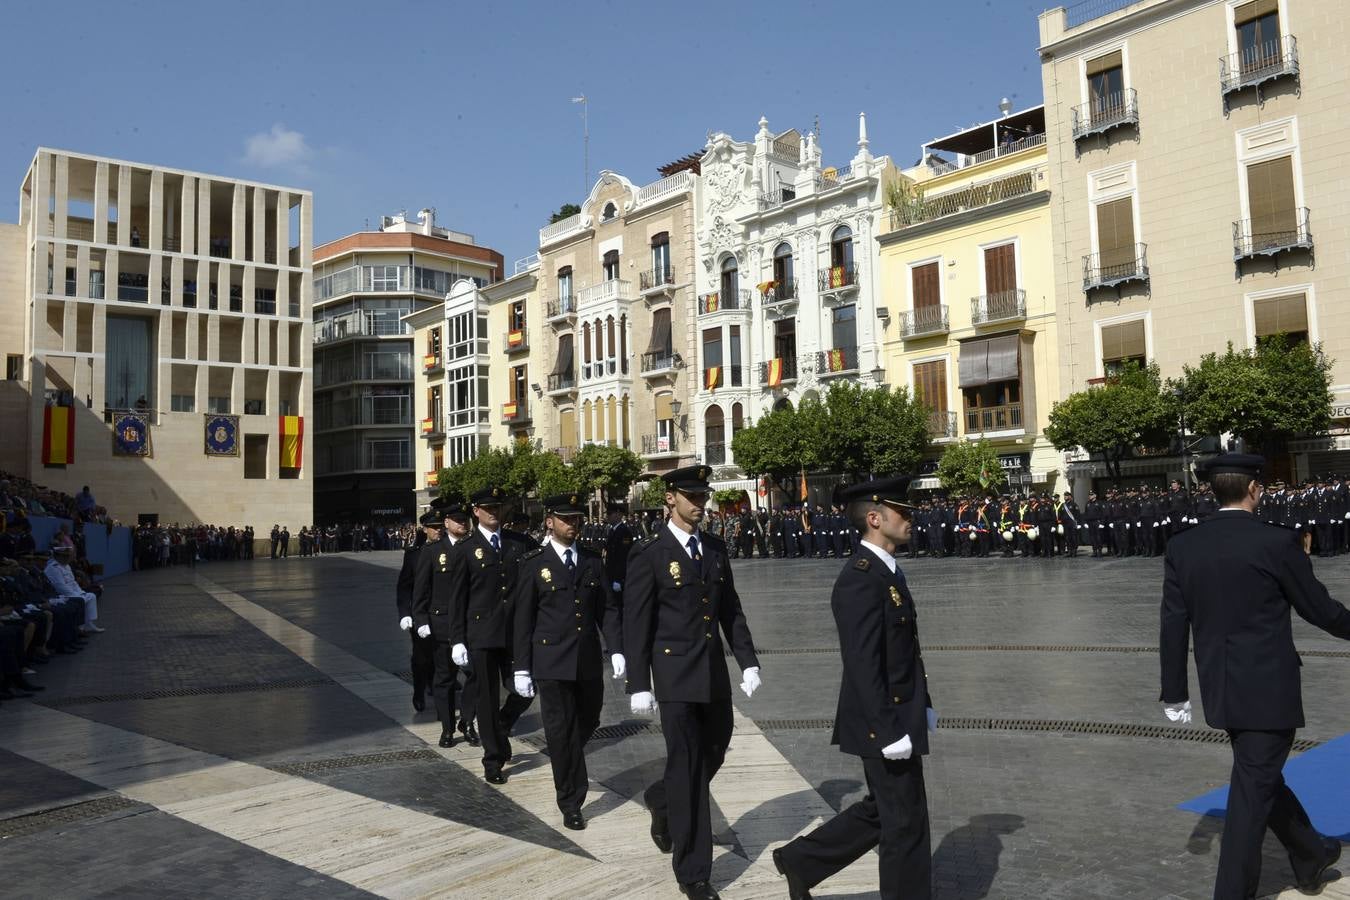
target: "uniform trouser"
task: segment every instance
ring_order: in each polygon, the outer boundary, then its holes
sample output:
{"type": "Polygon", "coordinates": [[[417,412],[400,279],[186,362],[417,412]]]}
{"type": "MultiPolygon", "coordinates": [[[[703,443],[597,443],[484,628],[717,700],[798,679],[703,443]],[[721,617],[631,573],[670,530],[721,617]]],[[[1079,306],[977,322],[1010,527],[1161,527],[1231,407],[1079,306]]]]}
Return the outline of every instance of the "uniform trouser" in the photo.
{"type": "Polygon", "coordinates": [[[862,759],[868,788],[868,795],[813,831],[794,840],[782,848],[786,864],[803,877],[809,887],[824,881],[879,845],[880,895],[883,900],[918,900],[931,897],[931,840],[921,756],[905,760],[862,759]]]}
{"type": "Polygon", "coordinates": [[[498,772],[511,754],[507,732],[531,702],[511,691],[505,705],[500,701],[504,680],[511,677],[509,656],[503,648],[471,649],[471,662],[475,675],[475,699],[479,734],[483,750],[483,764],[485,772],[498,772]]]}
{"type": "Polygon", "coordinates": [[[673,870],[678,881],[684,884],[710,880],[712,860],[712,837],[709,784],[723,763],[733,728],[732,704],[729,698],[706,703],[661,701],[659,710],[667,752],[664,777],[646,790],[644,798],[653,815],[666,820],[673,842],[673,870]]]}
{"type": "Polygon", "coordinates": [[[1045,558],[1051,558],[1054,554],[1056,542],[1058,537],[1055,533],[1055,527],[1052,523],[1038,526],[1040,537],[1040,555],[1045,558]]]}
{"type": "MultiPolygon", "coordinates": [[[[430,684],[438,720],[445,731],[453,731],[456,721],[456,693],[459,689],[457,677],[459,669],[452,660],[452,643],[447,640],[438,640],[434,638],[422,639],[414,635],[412,662],[415,692],[427,683],[424,668],[419,671],[419,654],[426,653],[432,670],[430,684]]],[[[469,704],[463,703],[461,707],[467,710],[469,704]]]]}
{"type": "Polygon", "coordinates": [[[548,753],[552,770],[558,807],[564,813],[579,812],[587,795],[588,775],[583,748],[598,725],[604,696],[603,681],[598,678],[581,680],[537,680],[536,685],[548,753]]]}
{"type": "Polygon", "coordinates": [[[1125,523],[1118,523],[1113,524],[1112,529],[1114,541],[1114,551],[1116,556],[1121,557],[1128,555],[1129,547],[1129,534],[1130,530],[1125,523]]]}
{"type": "Polygon", "coordinates": [[[1324,858],[1322,839],[1310,822],[1302,805],[1285,783],[1281,773],[1294,739],[1294,731],[1251,731],[1229,730],[1233,764],[1226,819],[1222,837],[1214,897],[1218,900],[1243,900],[1256,897],[1260,875],[1264,836],[1268,826],[1287,851],[1296,876],[1301,880],[1311,877],[1324,858]]]}
{"type": "Polygon", "coordinates": [[[1337,549],[1333,541],[1333,527],[1330,521],[1316,523],[1316,531],[1317,547],[1319,556],[1330,556],[1335,554],[1337,549]]]}

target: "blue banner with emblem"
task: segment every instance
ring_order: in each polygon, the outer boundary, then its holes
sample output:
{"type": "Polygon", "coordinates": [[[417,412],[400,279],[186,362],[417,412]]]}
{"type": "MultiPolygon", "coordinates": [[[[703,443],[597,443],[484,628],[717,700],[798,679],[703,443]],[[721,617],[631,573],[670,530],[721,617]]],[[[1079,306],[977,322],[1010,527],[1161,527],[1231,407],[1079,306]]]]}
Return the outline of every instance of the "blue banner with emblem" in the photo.
{"type": "Polygon", "coordinates": [[[217,415],[207,414],[205,421],[205,455],[213,456],[237,457],[239,453],[237,436],[239,417],[232,415],[217,415]]]}
{"type": "Polygon", "coordinates": [[[152,450],[150,424],[144,415],[130,412],[116,414],[113,421],[113,455],[118,456],[148,457],[152,455],[152,450]]]}

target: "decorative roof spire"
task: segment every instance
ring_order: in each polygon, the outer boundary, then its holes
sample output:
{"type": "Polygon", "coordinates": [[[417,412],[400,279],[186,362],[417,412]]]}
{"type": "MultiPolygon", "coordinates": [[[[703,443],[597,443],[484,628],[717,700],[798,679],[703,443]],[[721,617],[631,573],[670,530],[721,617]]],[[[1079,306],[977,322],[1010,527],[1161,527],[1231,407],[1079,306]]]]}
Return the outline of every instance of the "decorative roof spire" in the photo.
{"type": "Polygon", "coordinates": [[[869,143],[867,135],[865,112],[860,112],[859,117],[859,135],[858,146],[861,152],[868,149],[869,143]]]}

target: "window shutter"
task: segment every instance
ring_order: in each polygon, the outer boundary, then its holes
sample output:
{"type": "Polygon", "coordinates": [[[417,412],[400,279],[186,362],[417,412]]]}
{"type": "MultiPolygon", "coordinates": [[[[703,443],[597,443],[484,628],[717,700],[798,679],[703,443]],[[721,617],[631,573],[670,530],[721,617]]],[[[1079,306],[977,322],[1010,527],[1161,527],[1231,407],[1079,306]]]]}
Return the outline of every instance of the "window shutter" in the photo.
{"type": "Polygon", "coordinates": [[[672,408],[673,393],[663,393],[656,396],[655,401],[655,417],[658,421],[674,419],[672,408]]]}
{"type": "Polygon", "coordinates": [[[940,303],[939,264],[935,262],[912,268],[913,306],[914,310],[937,307],[940,303]]]}
{"type": "Polygon", "coordinates": [[[1125,197],[1118,200],[1097,204],[1098,244],[1100,264],[1103,268],[1131,263],[1135,258],[1135,241],[1131,197],[1125,197]]]}
{"type": "Polygon", "coordinates": [[[564,334],[559,337],[557,356],[552,374],[569,375],[573,372],[573,334],[564,334]]]}
{"type": "Polygon", "coordinates": [[[671,347],[671,317],[669,309],[658,309],[653,313],[651,338],[647,349],[649,353],[668,351],[671,347]]]}
{"type": "Polygon", "coordinates": [[[1088,61],[1086,65],[1086,75],[1090,77],[1112,69],[1123,68],[1123,54],[1119,50],[1088,61]]]}
{"type": "Polygon", "coordinates": [[[1253,0],[1253,2],[1244,3],[1234,9],[1234,25],[1242,25],[1266,15],[1278,12],[1278,0],[1253,0]]]}
{"type": "Polygon", "coordinates": [[[988,381],[992,383],[1019,380],[1018,350],[1019,338],[1017,334],[1012,334],[989,339],[988,344],[988,381]]]}
{"type": "Polygon", "coordinates": [[[1012,291],[1017,288],[1014,244],[1006,244],[984,250],[986,292],[991,295],[1012,291]]]}
{"type": "Polygon", "coordinates": [[[573,447],[577,446],[576,433],[576,409],[567,409],[560,412],[560,447],[573,447]]]}
{"type": "Polygon", "coordinates": [[[989,383],[988,354],[989,340],[967,342],[961,345],[959,363],[959,387],[963,389],[982,386],[989,383]]]}
{"type": "Polygon", "coordinates": [[[1103,363],[1124,359],[1146,357],[1146,348],[1144,320],[1139,320],[1103,327],[1101,331],[1103,363]]]}
{"type": "Polygon", "coordinates": [[[947,395],[945,378],[946,362],[939,360],[920,364],[914,365],[914,378],[918,399],[935,412],[947,412],[947,395]]]}
{"type": "Polygon", "coordinates": [[[1296,226],[1292,157],[1283,157],[1249,165],[1247,169],[1248,179],[1249,210],[1253,235],[1295,230],[1296,226]]]}
{"type": "Polygon", "coordinates": [[[1268,298],[1254,301],[1253,307],[1255,334],[1258,338],[1283,333],[1295,334],[1309,331],[1305,295],[1298,294],[1282,297],[1268,298]]]}

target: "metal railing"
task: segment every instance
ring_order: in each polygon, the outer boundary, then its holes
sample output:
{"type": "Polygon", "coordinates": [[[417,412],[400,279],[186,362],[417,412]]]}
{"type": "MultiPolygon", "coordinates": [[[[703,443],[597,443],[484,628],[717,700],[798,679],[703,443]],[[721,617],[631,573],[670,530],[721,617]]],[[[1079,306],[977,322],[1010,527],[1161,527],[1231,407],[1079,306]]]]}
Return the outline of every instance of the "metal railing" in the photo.
{"type": "Polygon", "coordinates": [[[759,380],[762,385],[768,387],[775,386],[770,384],[770,379],[773,363],[777,362],[781,364],[780,383],[796,380],[798,375],[796,355],[792,355],[764,361],[759,364],[759,380]]]}
{"type": "Polygon", "coordinates": [[[1065,11],[1067,28],[1071,28],[1116,12],[1140,0],[1082,0],[1084,1],[1067,7],[1065,11]]]}
{"type": "Polygon", "coordinates": [[[141,417],[150,425],[160,425],[160,413],[157,409],[128,407],[105,407],[103,413],[104,423],[112,424],[118,415],[129,414],[141,417]]]}
{"type": "Polygon", "coordinates": [[[818,270],[818,290],[823,293],[850,289],[857,287],[857,272],[855,264],[851,263],[843,266],[833,266],[829,268],[818,270]]]}
{"type": "Polygon", "coordinates": [[[957,415],[956,411],[930,410],[928,421],[928,435],[933,438],[955,438],[957,434],[957,415]]]}
{"type": "Polygon", "coordinates": [[[575,370],[570,372],[552,373],[548,375],[547,386],[547,390],[550,394],[574,391],[576,389],[577,381],[575,370]]]}
{"type": "Polygon", "coordinates": [[[508,401],[502,404],[502,413],[501,420],[503,424],[522,424],[531,421],[530,411],[528,401],[522,397],[514,401],[508,401]]]}
{"type": "Polygon", "coordinates": [[[900,329],[902,338],[909,338],[943,334],[949,331],[949,313],[947,305],[933,305],[902,312],[900,316],[900,329]]]}
{"type": "Polygon", "coordinates": [[[858,347],[840,347],[816,352],[815,372],[823,377],[828,377],[850,372],[856,372],[858,368],[858,347]]]}
{"type": "Polygon", "coordinates": [[[539,256],[537,252],[516,260],[513,266],[513,275],[518,275],[539,264],[539,256]]]}
{"type": "Polygon", "coordinates": [[[148,302],[148,286],[142,285],[119,284],[117,288],[117,299],[121,301],[143,303],[148,302]]]}
{"type": "Polygon", "coordinates": [[[1030,194],[1038,190],[1045,177],[1045,166],[1036,166],[1024,170],[972,183],[962,188],[930,197],[920,195],[891,210],[891,226],[895,229],[916,225],[969,210],[982,208],[1030,194]]]}
{"type": "Polygon", "coordinates": [[[1126,125],[1138,125],[1139,119],[1136,89],[1129,88],[1122,91],[1096,98],[1072,110],[1072,135],[1075,140],[1126,125]]]}
{"type": "Polygon", "coordinates": [[[971,297],[971,315],[973,324],[985,324],[1026,318],[1025,290],[1020,288],[971,297]]]}
{"type": "Polygon", "coordinates": [[[1226,94],[1288,75],[1297,76],[1300,70],[1296,38],[1292,35],[1283,35],[1279,38],[1219,59],[1221,90],[1226,94]]]}
{"type": "Polygon", "coordinates": [[[794,302],[799,299],[798,281],[794,278],[775,280],[761,291],[761,301],[765,307],[794,302]]]}
{"type": "Polygon", "coordinates": [[[769,153],[782,160],[794,163],[800,161],[800,141],[784,137],[773,139],[770,145],[769,153]]]}
{"type": "Polygon", "coordinates": [[[1298,208],[1293,211],[1293,218],[1281,217],[1278,221],[1273,217],[1240,220],[1233,222],[1234,259],[1238,260],[1299,249],[1312,249],[1313,241],[1310,229],[1310,217],[1308,208],[1298,208]]]}
{"type": "Polygon", "coordinates": [[[1018,153],[1039,146],[1045,145],[1047,136],[1043,133],[1030,135],[1014,141],[1002,142],[998,146],[973,154],[963,155],[955,162],[934,156],[929,156],[929,166],[935,173],[940,175],[979,165],[989,161],[1018,153]]]}
{"type": "Polygon", "coordinates": [[[582,227],[582,217],[580,213],[547,225],[539,230],[539,242],[541,246],[577,230],[582,227]]]}
{"type": "Polygon", "coordinates": [[[1088,291],[1096,288],[1109,287],[1131,281],[1148,281],[1147,244],[1137,243],[1131,248],[1120,250],[1089,254],[1083,257],[1083,290],[1088,291]]]}
{"type": "Polygon", "coordinates": [[[576,315],[576,299],[571,296],[547,301],[545,305],[545,317],[549,322],[560,321],[576,315]]]}
{"type": "Polygon", "coordinates": [[[421,419],[420,426],[420,435],[425,438],[430,438],[444,434],[444,424],[440,416],[436,416],[421,419]]]}
{"type": "Polygon", "coordinates": [[[815,187],[817,192],[833,189],[853,177],[852,166],[842,167],[825,167],[814,178],[815,187]]]}
{"type": "Polygon", "coordinates": [[[668,265],[663,267],[655,267],[640,273],[639,280],[640,291],[645,292],[666,287],[674,284],[673,268],[668,265]]]}
{"type": "Polygon", "coordinates": [[[641,455],[648,456],[679,453],[677,437],[673,433],[669,435],[647,434],[642,435],[640,443],[641,449],[641,455]]]}
{"type": "Polygon", "coordinates": [[[395,336],[408,334],[407,326],[400,321],[365,313],[355,312],[332,318],[316,321],[314,328],[314,344],[321,344],[353,337],[378,336],[395,336]]]}
{"type": "Polygon", "coordinates": [[[967,434],[1015,429],[1022,427],[1022,406],[1020,402],[998,406],[973,409],[967,408],[965,412],[967,434]]]}
{"type": "Polygon", "coordinates": [[[642,353],[640,359],[640,372],[645,375],[677,369],[683,366],[683,361],[680,354],[671,350],[656,350],[642,353]]]}
{"type": "Polygon", "coordinates": [[[704,462],[709,465],[724,465],[727,461],[727,445],[723,442],[705,443],[704,462]]]}
{"type": "Polygon", "coordinates": [[[424,372],[432,372],[443,368],[443,360],[441,352],[423,354],[422,363],[424,372]]]}
{"type": "Polygon", "coordinates": [[[767,209],[795,200],[797,196],[794,188],[781,187],[780,188],[768,191],[759,195],[758,202],[760,209],[767,209]]]}
{"type": "Polygon", "coordinates": [[[706,315],[724,311],[747,311],[751,309],[750,289],[740,289],[733,292],[711,292],[698,296],[698,315],[706,315]]]}
{"type": "Polygon", "coordinates": [[[508,354],[529,350],[529,342],[528,329],[524,327],[517,329],[509,329],[503,337],[503,351],[508,354]]]}

